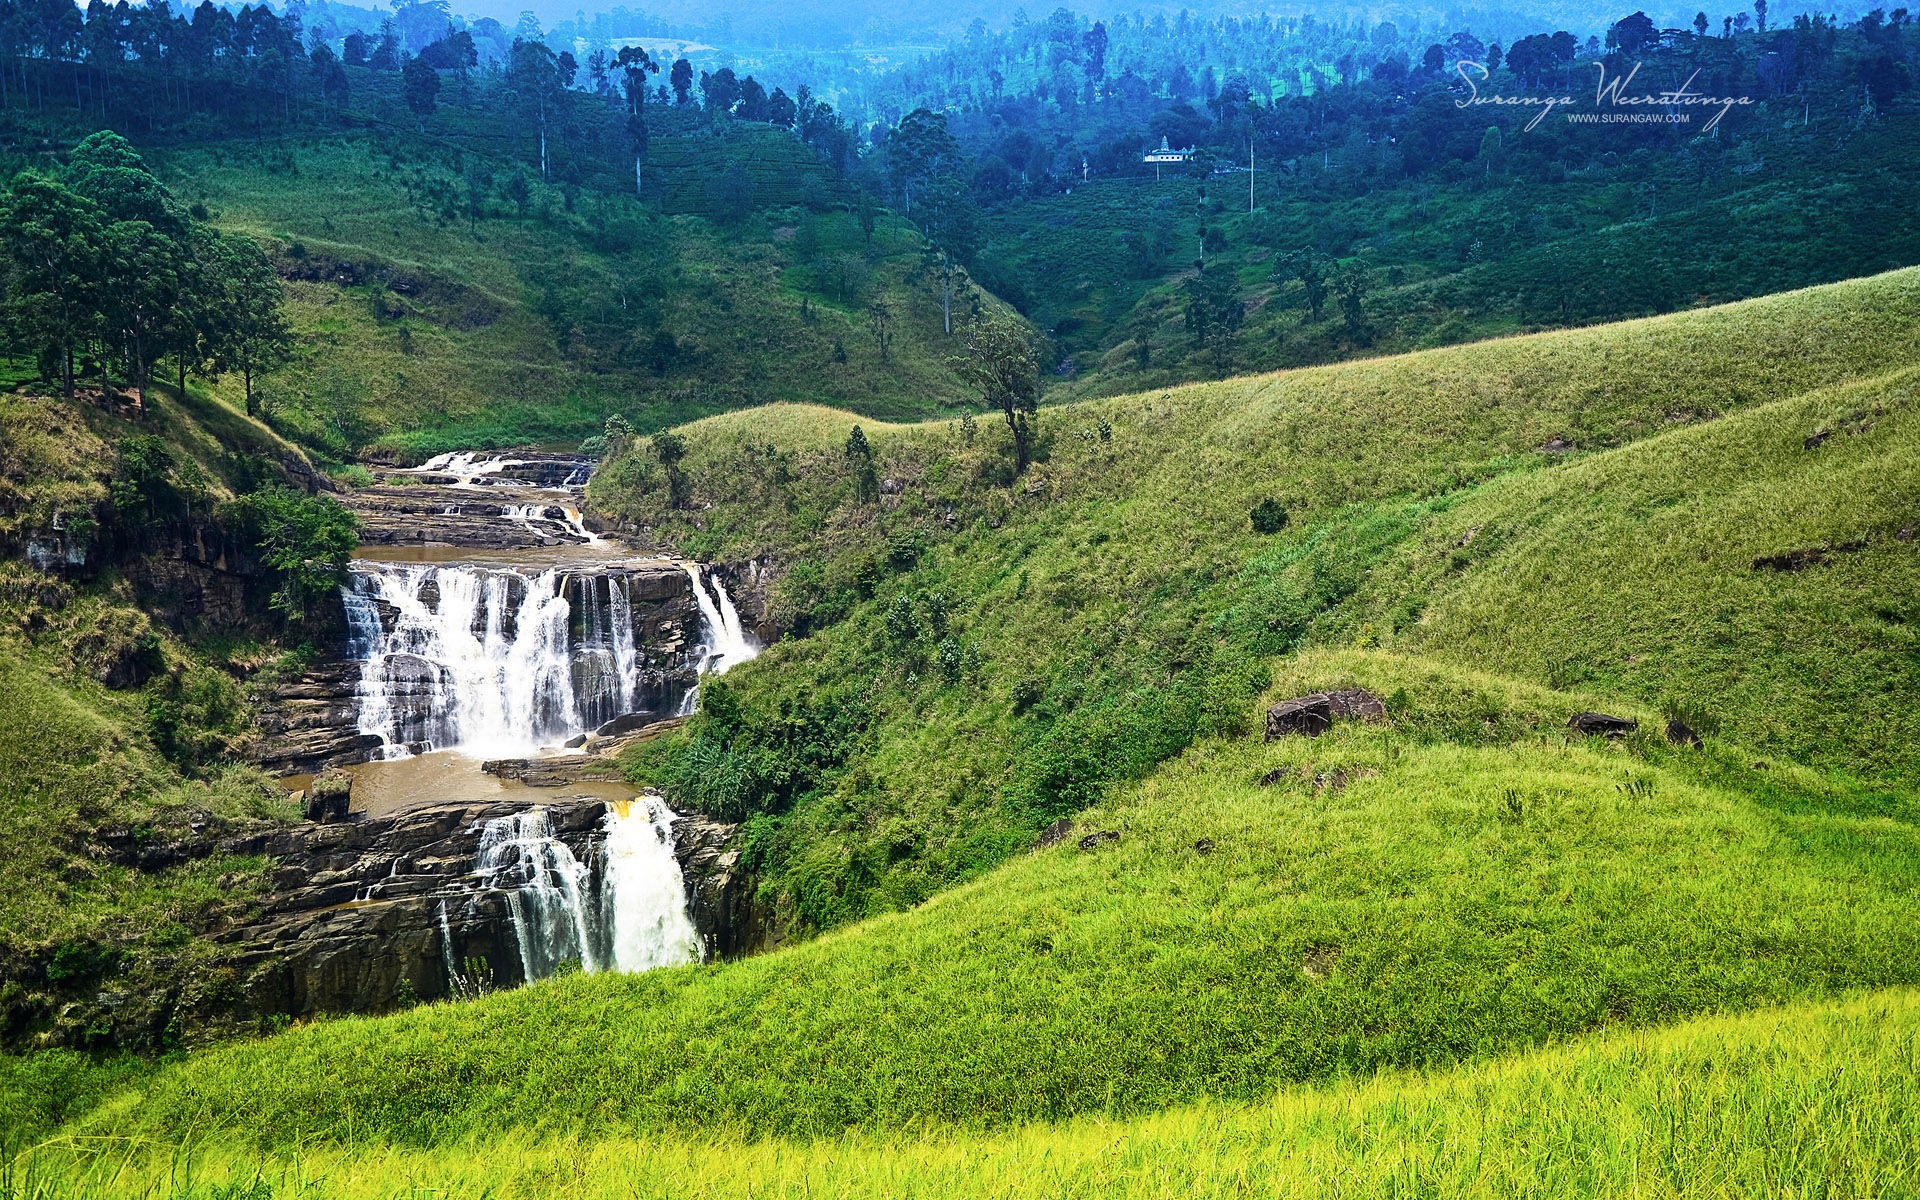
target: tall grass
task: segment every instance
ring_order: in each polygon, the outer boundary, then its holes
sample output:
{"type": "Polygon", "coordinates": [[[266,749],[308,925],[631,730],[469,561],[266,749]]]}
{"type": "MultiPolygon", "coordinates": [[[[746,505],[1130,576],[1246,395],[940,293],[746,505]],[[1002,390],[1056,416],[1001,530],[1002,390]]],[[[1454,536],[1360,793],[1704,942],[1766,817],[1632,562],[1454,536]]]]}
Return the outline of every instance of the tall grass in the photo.
{"type": "Polygon", "coordinates": [[[1488,1064],[1422,1076],[1398,1073],[1316,1089],[1291,1089],[1250,1105],[1205,1104],[1134,1120],[1088,1119],[985,1136],[945,1129],[798,1142],[693,1136],[533,1137],[513,1133],[426,1152],[370,1140],[351,1146],[305,1146],[263,1156],[213,1139],[190,1144],[55,1139],[14,1164],[12,1196],[24,1200],[198,1200],[293,1197],[345,1200],[427,1195],[491,1197],[500,1200],[618,1197],[910,1198],[1098,1196],[1166,1200],[1177,1197],[1674,1197],[1816,1195],[1836,1198],[1905,1196],[1920,1186],[1920,997],[1892,990],[1831,1003],[1704,1019],[1655,1033],[1616,1033],[1488,1064]]]}

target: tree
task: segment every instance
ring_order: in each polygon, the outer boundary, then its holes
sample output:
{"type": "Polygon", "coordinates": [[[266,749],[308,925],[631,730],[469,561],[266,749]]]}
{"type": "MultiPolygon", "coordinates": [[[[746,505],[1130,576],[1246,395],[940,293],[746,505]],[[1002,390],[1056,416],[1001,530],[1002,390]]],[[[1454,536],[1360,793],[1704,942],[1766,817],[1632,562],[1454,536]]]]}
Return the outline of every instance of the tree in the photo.
{"type": "Polygon", "coordinates": [[[1289,253],[1277,262],[1273,275],[1275,279],[1296,278],[1301,282],[1312,321],[1317,322],[1321,319],[1323,306],[1328,293],[1327,285],[1328,259],[1313,248],[1289,253]]]}
{"type": "Polygon", "coordinates": [[[687,447],[685,440],[669,429],[651,436],[650,448],[653,455],[663,468],[668,480],[670,505],[675,508],[683,507],[691,492],[687,480],[679,465],[686,455],[687,447]]]}
{"type": "Polygon", "coordinates": [[[871,447],[861,427],[855,425],[845,445],[844,454],[854,474],[858,501],[863,504],[877,502],[879,494],[878,480],[871,447]]]}
{"type": "Polygon", "coordinates": [[[622,75],[622,88],[628,110],[626,125],[629,147],[633,157],[636,196],[644,196],[643,169],[650,145],[650,133],[644,112],[648,74],[658,74],[658,65],[644,49],[634,45],[621,48],[615,60],[615,65],[622,75]]]}
{"type": "Polygon", "coordinates": [[[22,173],[0,201],[0,249],[4,249],[5,316],[8,329],[34,352],[44,378],[59,378],[66,396],[74,395],[75,350],[97,332],[100,322],[104,216],[97,205],[53,179],[22,173]]]}
{"type": "Polygon", "coordinates": [[[1230,364],[1233,336],[1243,323],[1245,310],[1239,298],[1235,273],[1227,263],[1217,263],[1198,271],[1187,280],[1185,314],[1187,328],[1193,335],[1196,346],[1212,349],[1223,376],[1230,364]]]}
{"type": "Polygon", "coordinates": [[[1630,57],[1657,40],[1658,34],[1655,24],[1643,11],[1636,11],[1613,25],[1608,31],[1606,37],[1607,47],[1630,57]]]}
{"type": "Polygon", "coordinates": [[[1028,331],[1006,319],[986,315],[970,327],[965,354],[948,359],[955,371],[977,388],[985,405],[1000,410],[1012,435],[1015,452],[1015,475],[1023,473],[1030,461],[1032,446],[1031,418],[1037,411],[1039,393],[1038,360],[1028,331]]]}
{"type": "Polygon", "coordinates": [[[420,121],[420,130],[424,135],[426,119],[435,111],[440,82],[437,71],[422,58],[416,57],[408,60],[402,71],[402,86],[405,102],[420,121]]]}
{"type": "Polygon", "coordinates": [[[560,64],[553,51],[542,42],[516,39],[510,50],[507,75],[509,85],[533,113],[537,125],[541,175],[543,180],[550,179],[548,144],[549,113],[563,88],[560,64]]]}
{"type": "Polygon", "coordinates": [[[1092,80],[1101,80],[1105,74],[1105,60],[1109,45],[1109,35],[1103,23],[1097,20],[1083,37],[1083,45],[1086,57],[1085,68],[1087,76],[1092,80]]]}
{"type": "Polygon", "coordinates": [[[124,363],[127,381],[134,389],[143,411],[152,363],[166,344],[165,332],[175,305],[182,293],[184,260],[180,244],[146,221],[114,221],[102,237],[104,277],[113,282],[105,289],[104,332],[109,345],[117,345],[124,363]]]}
{"type": "Polygon", "coordinates": [[[359,538],[359,520],[352,511],[329,498],[276,487],[257,492],[244,499],[245,514],[257,530],[260,559],[276,583],[269,604],[290,622],[302,621],[313,603],[336,594],[359,538]]]}
{"type": "Polygon", "coordinates": [[[283,289],[277,274],[261,249],[249,239],[223,236],[212,243],[212,272],[221,302],[210,343],[210,359],[218,371],[239,371],[243,380],[246,410],[250,416],[258,416],[255,388],[257,377],[292,358],[294,337],[282,314],[283,289]]]}
{"type": "Polygon", "coordinates": [[[894,335],[894,320],[891,308],[884,300],[876,299],[870,303],[868,311],[868,327],[879,349],[882,363],[889,362],[890,350],[894,335]]]}
{"type": "Polygon", "coordinates": [[[958,144],[947,128],[946,116],[920,107],[907,114],[888,135],[886,145],[889,171],[902,197],[902,214],[911,218],[915,191],[942,177],[957,174],[963,158],[958,144]]]}
{"type": "Polygon", "coordinates": [[[688,59],[682,57],[675,60],[671,67],[669,79],[676,105],[684,106],[689,103],[693,82],[692,65],[688,59]]]}
{"type": "Polygon", "coordinates": [[[1338,263],[1331,278],[1333,289],[1338,298],[1343,318],[1350,339],[1357,345],[1367,345],[1370,337],[1365,321],[1364,300],[1370,284],[1370,273],[1365,266],[1356,260],[1350,259],[1338,263]]]}

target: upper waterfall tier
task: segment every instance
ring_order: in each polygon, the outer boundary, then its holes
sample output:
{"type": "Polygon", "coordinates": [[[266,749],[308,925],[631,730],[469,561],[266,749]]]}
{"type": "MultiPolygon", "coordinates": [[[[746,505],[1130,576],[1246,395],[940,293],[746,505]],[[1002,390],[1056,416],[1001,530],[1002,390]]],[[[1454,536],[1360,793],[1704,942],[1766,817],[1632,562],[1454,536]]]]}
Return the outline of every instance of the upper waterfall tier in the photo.
{"type": "Polygon", "coordinates": [[[463,454],[442,455],[417,468],[380,471],[374,485],[345,494],[342,500],[362,518],[362,542],[369,547],[436,547],[504,551],[596,545],[599,539],[582,518],[578,495],[592,469],[593,460],[580,456],[520,451],[498,455],[463,454]]]}
{"type": "Polygon", "coordinates": [[[490,758],[521,754],[563,742],[628,714],[673,715],[690,687],[698,664],[693,648],[705,639],[681,616],[660,620],[658,610],[686,593],[660,564],[536,571],[469,566],[359,562],[342,594],[351,630],[348,656],[362,665],[355,697],[358,733],[381,739],[368,750],[374,759],[458,747],[490,758]]]}

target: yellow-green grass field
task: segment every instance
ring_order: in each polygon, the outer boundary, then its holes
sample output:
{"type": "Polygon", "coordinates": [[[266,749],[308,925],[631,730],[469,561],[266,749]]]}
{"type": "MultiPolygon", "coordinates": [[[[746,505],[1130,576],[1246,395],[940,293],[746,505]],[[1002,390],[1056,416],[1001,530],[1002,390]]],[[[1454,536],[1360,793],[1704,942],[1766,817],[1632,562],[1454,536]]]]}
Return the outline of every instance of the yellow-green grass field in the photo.
{"type": "Polygon", "coordinates": [[[11,1181],[20,1200],[212,1200],[217,1197],[367,1200],[429,1196],[540,1200],[604,1197],[941,1200],[948,1197],[1102,1196],[1161,1200],[1194,1197],[1894,1197],[1920,1188],[1920,1002],[1911,991],[1895,990],[1826,1003],[1794,1005],[1744,1016],[1705,1018],[1655,1032],[1618,1032],[1444,1073],[1397,1072],[1323,1087],[1293,1088],[1245,1105],[1209,1103],[1130,1120],[1091,1118],[989,1134],[934,1130],[799,1141],[686,1136],[538,1137],[512,1133],[433,1151],[398,1147],[374,1139],[349,1147],[321,1144],[262,1155],[211,1139],[148,1142],[57,1137],[16,1160],[11,1181]]]}

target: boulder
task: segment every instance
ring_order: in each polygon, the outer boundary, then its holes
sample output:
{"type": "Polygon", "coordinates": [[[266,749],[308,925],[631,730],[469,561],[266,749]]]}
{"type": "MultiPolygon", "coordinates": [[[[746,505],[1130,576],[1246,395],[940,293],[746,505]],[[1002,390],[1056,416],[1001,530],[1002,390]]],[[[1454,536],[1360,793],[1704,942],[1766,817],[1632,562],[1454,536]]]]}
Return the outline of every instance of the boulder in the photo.
{"type": "Polygon", "coordinates": [[[1581,712],[1573,715],[1568,722],[1569,727],[1585,736],[1602,736],[1614,739],[1622,738],[1638,729],[1637,720],[1593,712],[1581,712]]]}
{"type": "Polygon", "coordinates": [[[1343,689],[1292,698],[1271,706],[1267,714],[1265,740],[1270,741],[1293,735],[1316,737],[1327,731],[1336,720],[1356,719],[1372,723],[1387,716],[1384,704],[1379,697],[1364,689],[1343,689]]]}
{"type": "Polygon", "coordinates": [[[1094,851],[1105,845],[1116,843],[1120,840],[1120,834],[1116,831],[1104,830],[1088,834],[1078,842],[1079,849],[1083,851],[1094,851]]]}
{"type": "Polygon", "coordinates": [[[1034,844],[1033,849],[1038,850],[1057,844],[1066,839],[1073,829],[1073,822],[1066,818],[1061,818],[1048,825],[1041,833],[1034,844]]]}
{"type": "Polygon", "coordinates": [[[661,719],[658,713],[642,711],[620,715],[604,723],[595,730],[596,737],[612,737],[639,731],[661,719]]]}
{"type": "Polygon", "coordinates": [[[306,816],[309,821],[322,822],[347,819],[349,811],[354,776],[343,771],[329,770],[316,777],[307,790],[306,816]]]}
{"type": "Polygon", "coordinates": [[[1665,737],[1671,743],[1677,745],[1689,745],[1696,749],[1703,748],[1703,743],[1700,737],[1693,729],[1680,719],[1674,718],[1666,722],[1665,737]]]}

